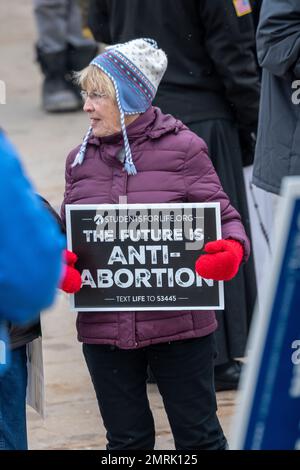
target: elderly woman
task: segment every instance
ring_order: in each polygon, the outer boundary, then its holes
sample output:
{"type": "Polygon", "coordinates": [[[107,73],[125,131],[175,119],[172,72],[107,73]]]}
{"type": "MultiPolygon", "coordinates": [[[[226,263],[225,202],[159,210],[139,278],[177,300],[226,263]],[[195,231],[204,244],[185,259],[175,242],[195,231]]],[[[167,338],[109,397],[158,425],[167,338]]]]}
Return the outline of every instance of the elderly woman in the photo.
{"type": "MultiPolygon", "coordinates": [[[[183,124],[170,115],[165,115],[151,104],[167,65],[166,54],[150,39],[137,39],[126,43],[113,46],[97,57],[78,76],[85,102],[84,111],[89,115],[90,127],[82,145],[70,152],[66,164],[66,187],[62,210],[63,217],[65,204],[118,204],[120,197],[126,196],[129,203],[221,202],[222,239],[205,245],[206,253],[199,258],[196,265],[197,272],[204,278],[229,281],[236,273],[242,260],[246,260],[249,254],[249,244],[238,214],[231,205],[221,186],[207,153],[206,144],[183,124]]],[[[155,444],[154,423],[146,392],[147,366],[150,365],[162,396],[174,438],[176,449],[188,450],[211,449],[225,449],[227,444],[217,417],[213,373],[215,351],[214,332],[217,327],[214,311],[135,311],[86,313],[77,315],[78,340],[83,342],[83,352],[95,389],[100,410],[107,433],[107,450],[153,449],[155,444]]]]}

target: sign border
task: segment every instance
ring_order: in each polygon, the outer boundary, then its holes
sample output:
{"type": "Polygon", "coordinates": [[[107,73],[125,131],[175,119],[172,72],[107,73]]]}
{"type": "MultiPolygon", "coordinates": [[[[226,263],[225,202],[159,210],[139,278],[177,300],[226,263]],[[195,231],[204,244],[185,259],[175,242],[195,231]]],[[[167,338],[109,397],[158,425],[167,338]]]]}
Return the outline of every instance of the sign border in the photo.
{"type": "MultiPolygon", "coordinates": [[[[217,240],[222,238],[220,202],[212,202],[210,203],[167,203],[147,204],[143,203],[139,204],[68,204],[65,206],[66,216],[67,238],[67,248],[72,252],[72,246],[71,231],[67,228],[71,227],[71,210],[97,210],[99,207],[102,210],[116,209],[114,210],[138,209],[168,209],[201,208],[215,208],[217,217],[216,224],[216,238],[217,240]]],[[[76,308],[74,300],[74,294],[70,294],[70,305],[72,311],[82,312],[131,311],[169,311],[173,310],[177,311],[200,310],[206,311],[211,310],[224,310],[224,281],[215,281],[218,282],[218,286],[220,305],[216,306],[202,307],[195,307],[191,306],[185,307],[180,307],[176,306],[172,307],[120,307],[118,311],[116,307],[111,308],[107,307],[99,308],[76,308]]]]}

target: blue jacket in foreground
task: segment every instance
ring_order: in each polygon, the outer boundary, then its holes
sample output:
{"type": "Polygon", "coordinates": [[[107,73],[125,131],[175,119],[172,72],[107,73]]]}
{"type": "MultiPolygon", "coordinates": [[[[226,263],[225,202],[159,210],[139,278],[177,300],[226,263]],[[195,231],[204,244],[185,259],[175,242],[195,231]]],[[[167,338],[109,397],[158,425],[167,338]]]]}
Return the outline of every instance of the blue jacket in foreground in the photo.
{"type": "Polygon", "coordinates": [[[0,267],[0,319],[5,319],[15,323],[25,323],[31,321],[38,315],[39,311],[51,305],[58,285],[62,267],[61,256],[64,240],[55,222],[35,194],[31,185],[24,175],[15,150],[6,137],[0,129],[0,267]]]}

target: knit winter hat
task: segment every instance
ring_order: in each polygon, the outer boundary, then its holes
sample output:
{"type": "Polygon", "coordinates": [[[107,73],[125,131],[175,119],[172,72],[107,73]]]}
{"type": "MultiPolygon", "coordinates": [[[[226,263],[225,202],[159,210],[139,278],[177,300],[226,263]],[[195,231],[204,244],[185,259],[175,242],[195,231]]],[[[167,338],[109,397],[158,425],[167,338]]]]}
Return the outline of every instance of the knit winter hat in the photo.
{"type": "MultiPolygon", "coordinates": [[[[154,40],[146,38],[140,38],[125,43],[107,47],[105,52],[94,58],[90,64],[95,66],[102,70],[112,81],[115,89],[117,104],[119,109],[121,126],[124,141],[125,153],[125,161],[124,165],[125,169],[129,175],[136,175],[136,170],[132,158],[131,151],[128,140],[124,118],[125,114],[131,114],[144,113],[150,106],[156,94],[158,86],[164,74],[167,67],[167,59],[166,54],[159,48],[154,40]]],[[[92,131],[90,127],[72,166],[83,163],[87,143],[92,131]]]]}

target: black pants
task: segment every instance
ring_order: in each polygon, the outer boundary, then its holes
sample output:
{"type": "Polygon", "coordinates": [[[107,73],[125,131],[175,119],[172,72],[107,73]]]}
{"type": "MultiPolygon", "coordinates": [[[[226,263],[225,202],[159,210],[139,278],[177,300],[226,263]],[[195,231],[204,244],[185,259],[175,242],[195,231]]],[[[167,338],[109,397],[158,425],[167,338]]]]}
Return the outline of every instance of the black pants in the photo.
{"type": "Polygon", "coordinates": [[[95,389],[100,410],[107,433],[107,450],[150,450],[154,448],[155,442],[154,420],[150,409],[146,391],[147,365],[150,365],[158,385],[173,434],[175,445],[178,450],[222,449],[226,448],[226,441],[216,414],[217,407],[214,388],[213,371],[213,362],[215,354],[215,342],[213,334],[202,338],[152,345],[141,349],[131,350],[120,349],[113,346],[84,344],[83,351],[95,389]]]}

